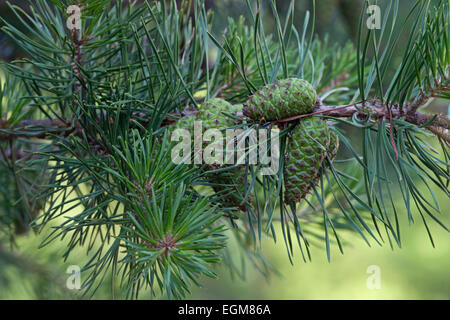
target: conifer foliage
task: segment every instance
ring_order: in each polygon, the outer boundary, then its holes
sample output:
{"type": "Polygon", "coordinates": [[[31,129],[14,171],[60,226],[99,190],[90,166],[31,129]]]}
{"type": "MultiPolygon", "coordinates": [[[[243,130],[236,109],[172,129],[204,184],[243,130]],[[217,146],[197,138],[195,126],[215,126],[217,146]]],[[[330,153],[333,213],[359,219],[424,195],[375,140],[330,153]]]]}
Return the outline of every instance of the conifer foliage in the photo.
{"type": "Polygon", "coordinates": [[[420,219],[433,241],[430,223],[448,230],[438,217],[447,210],[440,208],[435,191],[449,197],[449,117],[423,111],[432,98],[449,99],[450,43],[448,1],[413,1],[404,22],[398,18],[399,0],[388,1],[379,31],[366,27],[366,2],[360,17],[357,43],[340,47],[314,36],[314,11],[294,18],[294,0],[281,18],[274,0],[248,0],[248,18],[230,19],[223,34],[213,34],[214,13],[206,10],[202,0],[130,2],[98,0],[81,0],[74,3],[81,9],[80,28],[68,28],[73,18],[69,0],[29,0],[29,12],[11,4],[9,8],[23,24],[26,34],[4,20],[1,28],[27,55],[23,58],[3,65],[0,87],[0,245],[32,230],[38,232],[53,227],[43,246],[63,238],[70,240],[64,256],[68,258],[74,248],[83,247],[91,259],[82,269],[84,294],[92,294],[109,273],[132,299],[145,292],[152,297],[185,298],[203,276],[216,277],[217,262],[243,277],[245,268],[235,257],[241,255],[263,273],[274,271],[263,255],[262,239],[284,240],[289,260],[298,249],[305,261],[311,260],[311,245],[323,246],[329,259],[331,250],[345,250],[340,230],[356,232],[365,242],[401,246],[399,212],[405,212],[410,223],[420,219]],[[204,120],[205,128],[280,129],[279,171],[273,175],[262,175],[260,162],[221,166],[172,162],[172,152],[177,142],[170,138],[174,128],[192,129],[193,120],[204,120]],[[270,10],[275,19],[274,30],[264,30],[263,15],[270,10]],[[407,36],[406,47],[399,47],[399,38],[407,36]],[[294,21],[303,20],[303,29],[295,28],[294,21]]]}

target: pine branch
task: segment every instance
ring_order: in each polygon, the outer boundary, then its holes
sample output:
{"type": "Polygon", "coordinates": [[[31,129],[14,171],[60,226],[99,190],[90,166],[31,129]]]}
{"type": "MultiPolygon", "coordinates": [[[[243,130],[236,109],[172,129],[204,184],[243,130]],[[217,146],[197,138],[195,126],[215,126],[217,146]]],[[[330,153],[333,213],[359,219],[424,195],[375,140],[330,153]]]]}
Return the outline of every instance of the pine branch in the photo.
{"type": "MultiPolygon", "coordinates": [[[[413,104],[401,108],[395,104],[390,110],[387,105],[383,104],[378,100],[374,100],[347,105],[331,106],[326,106],[320,105],[310,114],[304,114],[280,120],[274,121],[274,123],[281,123],[290,122],[313,115],[321,115],[339,118],[351,118],[355,115],[362,119],[369,117],[373,120],[379,120],[402,119],[410,123],[418,126],[422,126],[426,124],[426,128],[438,135],[442,137],[445,141],[450,142],[449,135],[442,131],[449,129],[450,121],[450,117],[443,115],[439,115],[427,114],[416,111],[419,107],[419,98],[413,104]]],[[[21,137],[38,138],[42,139],[54,135],[67,136],[75,132],[79,132],[83,129],[78,121],[73,124],[71,118],[64,121],[57,119],[44,119],[42,120],[24,120],[12,128],[7,128],[7,120],[0,121],[0,141],[10,140],[21,137]]],[[[165,117],[163,125],[167,125],[177,121],[180,117],[196,115],[197,110],[191,108],[187,108],[181,112],[172,112],[169,117],[165,117]]],[[[140,121],[140,125],[147,126],[151,120],[151,117],[147,117],[140,121]]],[[[136,117],[145,117],[146,115],[142,113],[135,113],[136,117]]],[[[426,103],[428,98],[421,98],[422,105],[426,103]]],[[[444,86],[438,90],[443,91],[444,86]]],[[[130,122],[138,120],[133,118],[130,122]]],[[[243,117],[239,112],[238,116],[243,117]]]]}
{"type": "MultiPolygon", "coordinates": [[[[303,30],[296,30],[294,23],[294,0],[284,20],[279,18],[275,1],[270,1],[276,28],[274,35],[265,34],[261,10],[251,14],[253,25],[247,26],[244,18],[230,22],[221,44],[210,33],[211,15],[207,14],[202,1],[195,0],[191,8],[180,9],[174,2],[154,2],[133,6],[112,5],[107,0],[87,1],[80,32],[69,32],[64,24],[66,4],[57,0],[55,9],[45,0],[36,0],[38,7],[24,22],[33,35],[29,37],[8,24],[3,28],[27,53],[29,58],[8,65],[8,72],[15,77],[6,81],[7,104],[0,104],[0,142],[9,147],[2,155],[14,165],[28,139],[47,139],[45,148],[31,154],[41,157],[21,159],[25,165],[48,163],[44,192],[36,192],[46,204],[40,225],[59,217],[66,217],[46,238],[44,245],[59,237],[70,237],[66,258],[75,247],[85,245],[93,257],[84,270],[91,270],[84,289],[89,290],[102,282],[106,271],[112,269],[114,278],[121,275],[130,297],[136,297],[145,286],[177,298],[185,295],[200,275],[215,276],[209,265],[219,260],[222,248],[226,246],[223,227],[227,223],[246,237],[240,246],[247,252],[265,234],[277,239],[273,221],[280,222],[288,254],[291,259],[295,236],[305,261],[311,258],[309,248],[314,241],[324,243],[329,257],[333,234],[341,252],[342,248],[335,229],[350,229],[359,233],[368,244],[366,233],[379,243],[372,226],[382,239],[380,229],[385,228],[390,242],[401,243],[397,213],[398,202],[390,188],[399,187],[409,219],[413,220],[411,209],[415,204],[428,231],[423,214],[442,225],[433,215],[439,206],[432,190],[426,195],[418,189],[416,181],[432,182],[448,196],[448,153],[443,147],[445,162],[429,152],[433,147],[420,139],[423,126],[449,145],[449,117],[423,113],[418,110],[434,97],[448,98],[448,51],[446,45],[447,7],[443,3],[426,19],[413,9],[409,17],[415,18],[421,33],[412,32],[403,58],[393,70],[390,62],[397,42],[393,24],[392,31],[367,32],[367,39],[359,38],[357,54],[351,44],[339,49],[315,37],[306,14],[303,30]],[[206,196],[197,190],[199,186],[213,188],[219,183],[213,179],[228,170],[227,166],[207,173],[199,166],[176,165],[171,160],[171,144],[166,133],[162,138],[160,133],[178,119],[197,114],[197,102],[220,96],[230,103],[242,103],[259,87],[287,77],[301,78],[310,82],[322,96],[313,112],[273,122],[282,129],[280,154],[287,154],[286,142],[298,119],[315,115],[352,120],[362,130],[362,151],[352,148],[353,142],[331,124],[329,129],[335,133],[335,154],[340,141],[353,156],[343,167],[329,155],[321,165],[321,175],[309,196],[296,205],[285,201],[283,169],[285,157],[280,157],[280,174],[261,178],[257,167],[249,165],[239,175],[252,186],[245,193],[255,193],[255,207],[243,212],[232,211],[224,196],[237,192],[233,186],[222,185],[222,191],[206,196]],[[220,48],[216,64],[211,64],[209,37],[220,48]],[[306,222],[303,214],[323,212],[323,217],[313,214],[306,222]],[[385,91],[386,76],[392,80],[385,91]],[[16,84],[14,78],[23,82],[23,88],[16,84]],[[196,108],[185,108],[191,102],[196,108]],[[198,91],[206,93],[199,99],[198,91]]],[[[397,0],[388,12],[396,13],[397,0]]],[[[424,3],[417,2],[416,8],[426,9],[424,3]]]]}
{"type": "Polygon", "coordinates": [[[428,87],[426,92],[422,89],[420,89],[420,93],[418,97],[408,106],[407,111],[408,114],[412,114],[416,113],[419,108],[427,103],[431,98],[435,98],[441,96],[439,95],[446,92],[450,92],[450,84],[449,79],[450,67],[448,67],[446,71],[446,76],[442,79],[436,78],[433,83],[433,86],[428,87]]]}
{"type": "MultiPolygon", "coordinates": [[[[450,119],[448,116],[427,114],[415,111],[411,111],[412,108],[417,109],[416,106],[408,106],[405,108],[401,108],[397,105],[392,106],[391,108],[377,100],[348,105],[334,106],[320,106],[315,109],[313,113],[300,115],[276,121],[279,123],[289,122],[313,115],[321,115],[339,118],[351,118],[355,115],[361,119],[365,119],[369,118],[376,121],[381,120],[402,119],[412,124],[419,126],[426,125],[426,129],[435,128],[431,132],[436,133],[436,128],[447,130],[450,124],[450,119]],[[408,112],[403,111],[408,109],[408,112]]],[[[450,142],[449,135],[445,133],[443,136],[444,131],[439,131],[442,138],[448,142],[450,142]]]]}
{"type": "Polygon", "coordinates": [[[23,120],[13,127],[8,127],[8,120],[0,120],[0,141],[6,141],[18,138],[30,138],[43,139],[53,135],[68,136],[79,128],[79,125],[73,126],[70,119],[63,121],[59,119],[42,119],[38,120],[23,120]]]}
{"type": "MultiPolygon", "coordinates": [[[[28,138],[41,139],[50,138],[54,136],[66,137],[73,133],[80,137],[83,128],[79,120],[73,121],[72,117],[67,119],[50,119],[28,120],[22,120],[16,125],[12,127],[8,125],[8,120],[0,120],[0,141],[8,141],[20,138],[28,138]]],[[[176,119],[185,116],[195,115],[197,111],[188,108],[181,112],[172,112],[163,121],[163,126],[168,125],[177,121],[176,119]]],[[[134,113],[134,118],[130,118],[130,123],[137,121],[141,125],[145,127],[151,122],[152,117],[142,113],[134,113]]]]}

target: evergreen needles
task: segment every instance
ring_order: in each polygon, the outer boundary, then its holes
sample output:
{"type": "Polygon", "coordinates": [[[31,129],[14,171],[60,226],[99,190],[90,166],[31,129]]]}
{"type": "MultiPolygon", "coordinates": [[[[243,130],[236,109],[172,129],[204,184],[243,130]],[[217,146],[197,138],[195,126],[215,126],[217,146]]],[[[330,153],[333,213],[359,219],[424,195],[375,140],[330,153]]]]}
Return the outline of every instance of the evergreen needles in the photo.
{"type": "Polygon", "coordinates": [[[152,297],[184,298],[203,276],[215,277],[214,265],[219,261],[231,271],[245,277],[245,260],[267,275],[273,269],[261,253],[263,238],[283,239],[290,260],[298,249],[304,261],[311,260],[311,245],[322,246],[329,260],[333,249],[345,251],[341,231],[356,232],[367,243],[401,245],[401,209],[411,223],[420,219],[434,244],[430,221],[448,230],[437,216],[447,210],[439,206],[437,191],[448,197],[450,184],[448,117],[421,112],[425,105],[433,98],[449,99],[449,1],[414,1],[404,22],[399,22],[399,0],[389,1],[380,31],[367,29],[363,10],[355,49],[351,43],[341,47],[314,35],[314,12],[295,18],[292,0],[284,18],[279,15],[275,1],[247,1],[249,19],[230,20],[223,35],[212,34],[213,14],[205,11],[204,0],[124,3],[120,1],[82,0],[81,30],[67,29],[69,0],[30,1],[31,14],[12,4],[10,8],[27,30],[26,34],[4,20],[2,30],[26,52],[26,57],[3,65],[0,86],[0,242],[16,238],[15,223],[27,230],[32,219],[35,231],[41,231],[51,224],[55,224],[42,246],[58,239],[69,239],[64,259],[81,246],[91,258],[82,270],[84,294],[93,294],[108,275],[117,280],[129,298],[137,298],[148,289],[152,297]],[[279,173],[261,176],[261,163],[222,168],[177,164],[170,160],[174,145],[169,136],[174,126],[188,127],[196,114],[209,124],[250,129],[280,129],[279,173]],[[267,33],[262,22],[264,10],[271,10],[275,21],[274,31],[267,33]],[[315,158],[305,164],[311,170],[301,177],[300,162],[310,150],[315,158]],[[229,245],[230,239],[238,244],[238,251],[245,257],[239,265],[229,245]],[[212,112],[210,101],[220,101],[229,114],[212,112]],[[397,60],[400,39],[406,32],[408,42],[397,60]],[[293,25],[298,18],[304,22],[300,30],[293,25]],[[213,60],[212,43],[218,48],[217,58],[213,60]],[[299,196],[290,197],[295,187],[299,196]],[[239,202],[228,201],[230,195],[239,202]]]}

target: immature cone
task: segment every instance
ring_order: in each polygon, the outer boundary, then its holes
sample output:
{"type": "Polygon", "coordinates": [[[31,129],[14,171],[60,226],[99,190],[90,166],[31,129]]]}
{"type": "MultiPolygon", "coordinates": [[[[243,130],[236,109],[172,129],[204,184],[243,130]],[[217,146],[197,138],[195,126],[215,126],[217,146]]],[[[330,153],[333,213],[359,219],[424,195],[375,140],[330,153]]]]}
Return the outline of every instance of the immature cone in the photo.
{"type": "Polygon", "coordinates": [[[317,94],[313,86],[304,79],[290,78],[288,79],[280,80],[270,85],[265,86],[258,91],[253,95],[249,99],[244,105],[243,111],[244,115],[256,121],[266,121],[279,120],[288,118],[303,114],[311,113],[315,106],[317,99],[317,94]]]}
{"type": "MultiPolygon", "coordinates": [[[[177,121],[176,128],[182,128],[187,129],[193,132],[194,121],[202,121],[202,127],[204,131],[210,129],[217,129],[222,130],[230,128],[239,123],[239,121],[235,121],[224,113],[235,116],[241,111],[241,105],[233,105],[223,99],[217,98],[208,100],[199,106],[199,110],[195,117],[185,117],[177,121]]],[[[242,201],[245,196],[245,189],[244,178],[245,166],[241,165],[232,169],[219,173],[214,173],[209,176],[210,182],[218,184],[212,188],[217,192],[221,192],[230,191],[222,200],[228,207],[230,203],[242,210],[246,211],[245,203],[242,201]]],[[[221,165],[209,165],[206,170],[212,170],[221,167],[221,165]]],[[[223,146],[226,146],[225,133],[223,132],[224,137],[223,146]]]]}
{"type": "MultiPolygon", "coordinates": [[[[245,197],[245,185],[244,180],[245,165],[240,165],[225,172],[212,174],[210,177],[212,182],[217,184],[219,184],[213,187],[215,192],[225,192],[231,189],[222,200],[228,207],[231,204],[237,207],[245,212],[246,208],[243,198],[245,197]]],[[[241,109],[242,105],[232,105],[224,100],[222,99],[211,99],[200,106],[196,121],[197,120],[202,120],[204,129],[206,130],[210,128],[224,129],[232,127],[239,122],[232,119],[223,113],[227,113],[233,116],[237,116],[237,114],[241,109]]],[[[212,166],[208,169],[213,169],[221,166],[212,166]]],[[[226,146],[226,140],[222,145],[226,146]]],[[[252,201],[250,196],[249,201],[252,201]]]]}
{"type": "Polygon", "coordinates": [[[180,118],[175,124],[175,125],[169,129],[172,133],[173,129],[185,129],[191,131],[193,131],[195,117],[191,116],[187,116],[180,118]]]}
{"type": "Polygon", "coordinates": [[[307,196],[312,188],[312,183],[317,184],[319,176],[319,170],[322,162],[326,156],[330,146],[331,139],[331,133],[325,121],[319,118],[312,117],[302,120],[294,129],[288,139],[287,152],[284,171],[285,179],[285,200],[288,202],[298,202],[307,196]]]}
{"type": "Polygon", "coordinates": [[[220,98],[216,98],[208,100],[201,105],[200,105],[198,113],[195,120],[201,120],[203,128],[206,130],[211,128],[215,128],[220,130],[229,128],[238,123],[223,113],[226,113],[232,116],[237,116],[237,114],[241,109],[239,105],[233,105],[225,100],[220,98]]]}
{"type": "Polygon", "coordinates": [[[175,129],[186,129],[193,133],[194,125],[194,121],[202,121],[202,127],[204,131],[212,128],[222,130],[233,126],[238,123],[232,120],[233,119],[222,113],[224,112],[235,117],[241,110],[241,105],[233,105],[221,98],[214,98],[206,101],[199,106],[198,113],[194,116],[188,116],[180,118],[173,126],[168,129],[172,132],[175,129]]]}

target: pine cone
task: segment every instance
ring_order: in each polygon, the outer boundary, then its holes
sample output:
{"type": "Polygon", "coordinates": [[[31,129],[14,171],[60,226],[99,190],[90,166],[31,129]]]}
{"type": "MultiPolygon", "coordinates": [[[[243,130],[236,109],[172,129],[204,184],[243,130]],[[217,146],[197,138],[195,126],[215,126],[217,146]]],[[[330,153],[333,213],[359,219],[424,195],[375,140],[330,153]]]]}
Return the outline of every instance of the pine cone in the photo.
{"type": "MultiPolygon", "coordinates": [[[[245,211],[246,207],[242,200],[245,195],[244,175],[245,169],[245,165],[241,165],[221,173],[215,174],[210,176],[212,182],[220,185],[212,187],[215,192],[221,192],[227,189],[233,189],[227,196],[223,198],[223,201],[226,206],[232,205],[237,207],[241,210],[245,211]]],[[[241,110],[242,105],[233,105],[222,99],[211,99],[203,104],[200,108],[196,120],[203,120],[203,128],[206,130],[211,128],[224,129],[234,126],[237,123],[232,119],[224,114],[224,112],[234,116],[241,110]]],[[[213,166],[207,169],[214,169],[213,166]]],[[[226,145],[224,140],[224,146],[226,145]]],[[[250,197],[250,202],[252,201],[250,197]]]]}
{"type": "Polygon", "coordinates": [[[220,98],[217,98],[208,100],[199,107],[199,111],[195,119],[203,121],[203,126],[204,130],[215,128],[221,130],[226,129],[235,125],[235,121],[229,117],[224,114],[225,113],[236,116],[240,109],[239,105],[233,105],[225,100],[220,98]]]}
{"type": "Polygon", "coordinates": [[[187,117],[183,117],[176,122],[174,127],[170,128],[171,129],[186,129],[190,131],[193,131],[193,129],[195,117],[191,116],[185,116],[187,117]]]}
{"type": "MultiPolygon", "coordinates": [[[[185,117],[177,121],[176,128],[182,128],[187,129],[193,132],[194,121],[202,121],[202,126],[203,130],[214,129],[224,130],[233,126],[237,123],[233,119],[224,114],[225,113],[235,116],[241,109],[242,105],[233,105],[221,98],[217,98],[208,100],[201,105],[197,114],[195,117],[185,117]]],[[[213,186],[214,192],[223,192],[228,190],[227,195],[222,200],[225,206],[229,207],[231,205],[235,206],[244,211],[246,210],[245,203],[241,200],[245,195],[244,175],[245,169],[245,165],[241,165],[223,172],[211,174],[208,177],[211,182],[219,185],[213,186]]],[[[206,170],[212,170],[221,167],[220,165],[207,165],[206,170]]],[[[223,144],[225,147],[226,140],[223,144]]],[[[250,202],[252,201],[250,197],[250,202]]],[[[225,133],[224,138],[225,141],[225,133]]]]}
{"type": "MultiPolygon", "coordinates": [[[[245,165],[241,165],[224,172],[213,174],[209,176],[211,182],[216,184],[213,188],[216,193],[222,192],[226,192],[226,194],[221,200],[221,201],[225,207],[229,207],[231,203],[231,205],[236,207],[240,210],[246,212],[247,210],[246,205],[244,200],[246,192],[245,185],[245,179],[244,175],[245,171],[245,165]]],[[[251,205],[254,199],[253,194],[249,194],[248,201],[251,205]]],[[[247,183],[247,188],[251,187],[249,181],[247,183]]]]}
{"type": "Polygon", "coordinates": [[[287,152],[284,171],[285,179],[285,200],[289,202],[298,202],[307,196],[312,188],[312,183],[317,184],[319,176],[319,170],[322,162],[325,157],[330,146],[331,138],[330,131],[325,121],[319,118],[312,117],[301,121],[294,129],[288,141],[287,152]]]}
{"type": "Polygon", "coordinates": [[[271,85],[265,86],[260,90],[250,97],[248,101],[244,103],[243,114],[255,121],[268,121],[286,119],[297,115],[311,113],[315,106],[317,99],[317,95],[315,90],[311,84],[304,79],[291,78],[280,80],[271,85]]]}

